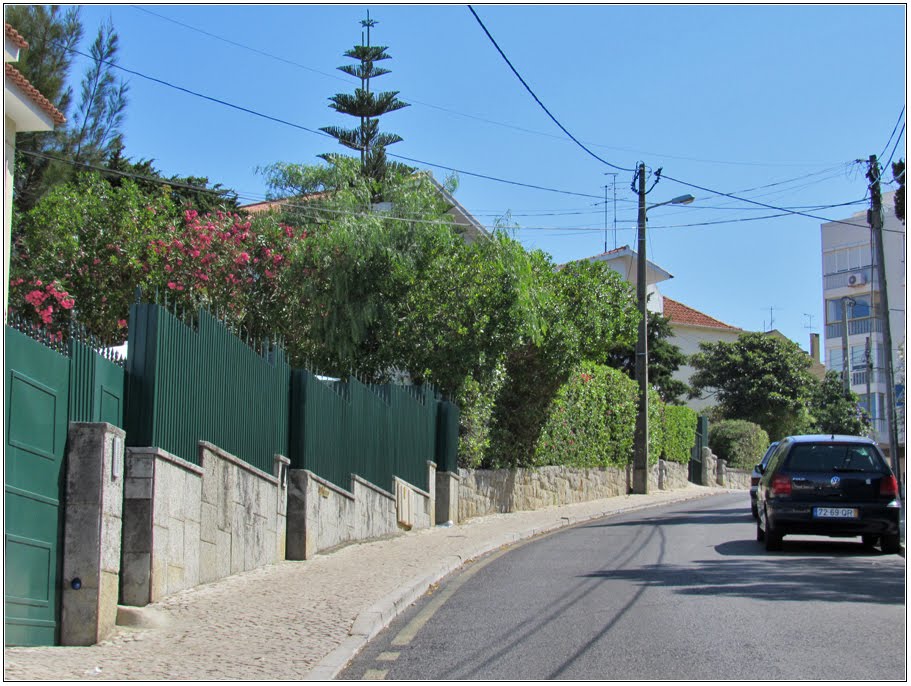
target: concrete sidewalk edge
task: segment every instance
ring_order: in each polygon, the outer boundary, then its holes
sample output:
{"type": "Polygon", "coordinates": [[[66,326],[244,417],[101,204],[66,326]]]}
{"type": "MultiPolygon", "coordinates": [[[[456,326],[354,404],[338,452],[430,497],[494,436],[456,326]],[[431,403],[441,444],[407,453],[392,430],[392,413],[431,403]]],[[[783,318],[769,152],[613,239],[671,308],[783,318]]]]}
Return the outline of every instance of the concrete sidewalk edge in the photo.
{"type": "Polygon", "coordinates": [[[332,681],[362,649],[367,643],[424,594],[432,586],[468,562],[501,548],[535,537],[592,520],[650,508],[660,505],[676,503],[699,499],[723,492],[727,489],[708,489],[700,492],[681,491],[679,496],[616,508],[610,508],[591,514],[579,516],[561,516],[551,524],[533,527],[522,531],[505,533],[493,542],[488,542],[479,546],[464,558],[456,555],[448,557],[430,574],[417,576],[402,584],[400,588],[358,615],[352,625],[347,639],[323,658],[302,677],[307,681],[332,681]]]}

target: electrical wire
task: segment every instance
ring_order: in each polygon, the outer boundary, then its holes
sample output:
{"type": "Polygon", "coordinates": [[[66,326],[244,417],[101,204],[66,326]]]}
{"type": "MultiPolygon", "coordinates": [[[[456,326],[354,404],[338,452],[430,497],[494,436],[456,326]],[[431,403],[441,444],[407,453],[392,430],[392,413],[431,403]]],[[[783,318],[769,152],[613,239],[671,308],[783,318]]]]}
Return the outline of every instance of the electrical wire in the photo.
{"type": "Polygon", "coordinates": [[[886,150],[887,150],[898,127],[901,122],[903,117],[905,113],[905,105],[903,105],[901,111],[894,127],[882,151],[878,157],[883,158],[886,150]]]}
{"type": "Polygon", "coordinates": [[[512,64],[486,27],[471,5],[467,5],[469,10],[475,18],[482,29],[496,49],[515,75],[533,98],[555,124],[573,141],[582,149],[595,159],[612,168],[622,171],[636,171],[635,169],[622,167],[614,164],[600,157],[590,150],[566,129],[541,101],[512,64]]]}
{"type": "MultiPolygon", "coordinates": [[[[129,5],[133,8],[195,32],[285,64],[345,83],[350,82],[343,77],[320,70],[213,33],[136,5],[129,5]]],[[[705,159],[643,151],[585,141],[589,146],[643,155],[711,164],[768,167],[795,166],[814,166],[819,163],[787,162],[746,162],[705,159]]],[[[557,135],[483,117],[415,99],[409,97],[405,99],[410,103],[442,111],[447,113],[530,134],[567,142],[564,136],[557,135]]]]}

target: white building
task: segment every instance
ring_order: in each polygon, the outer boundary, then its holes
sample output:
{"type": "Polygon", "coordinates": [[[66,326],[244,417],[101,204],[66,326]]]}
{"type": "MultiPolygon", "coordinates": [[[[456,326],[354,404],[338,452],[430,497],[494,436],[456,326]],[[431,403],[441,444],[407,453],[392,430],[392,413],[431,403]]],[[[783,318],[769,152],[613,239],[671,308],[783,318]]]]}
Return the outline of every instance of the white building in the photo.
{"type": "MultiPolygon", "coordinates": [[[[841,373],[844,369],[843,332],[843,301],[847,303],[847,353],[851,387],[873,418],[876,441],[888,452],[888,414],[886,406],[885,352],[883,342],[883,319],[880,290],[866,211],[861,211],[846,219],[821,225],[823,292],[825,311],[825,353],[826,367],[841,373]]],[[[894,214],[894,192],[883,194],[885,268],[893,349],[894,380],[898,387],[898,439],[900,456],[904,453],[905,431],[903,397],[904,375],[906,262],[905,226],[894,214]]]]}

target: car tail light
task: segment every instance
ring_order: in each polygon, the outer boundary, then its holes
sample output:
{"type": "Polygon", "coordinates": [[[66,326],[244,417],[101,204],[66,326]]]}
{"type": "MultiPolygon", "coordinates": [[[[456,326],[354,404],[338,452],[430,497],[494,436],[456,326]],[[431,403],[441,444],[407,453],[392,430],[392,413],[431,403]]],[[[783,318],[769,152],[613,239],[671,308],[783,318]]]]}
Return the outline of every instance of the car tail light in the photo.
{"type": "Polygon", "coordinates": [[[771,482],[771,493],[776,496],[791,495],[792,491],[792,486],[790,476],[779,474],[774,476],[771,482]]]}
{"type": "Polygon", "coordinates": [[[892,474],[883,477],[880,482],[880,495],[887,497],[896,497],[898,494],[898,486],[896,477],[892,474]]]}
{"type": "Polygon", "coordinates": [[[751,477],[751,487],[753,487],[758,486],[760,479],[761,478],[755,477],[751,477]]]}

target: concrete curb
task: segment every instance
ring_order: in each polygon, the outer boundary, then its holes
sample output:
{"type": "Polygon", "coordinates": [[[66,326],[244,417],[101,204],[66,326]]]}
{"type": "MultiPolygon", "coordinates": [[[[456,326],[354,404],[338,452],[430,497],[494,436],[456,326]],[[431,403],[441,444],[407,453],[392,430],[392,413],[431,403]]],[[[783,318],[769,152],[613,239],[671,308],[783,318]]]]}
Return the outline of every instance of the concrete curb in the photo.
{"type": "Polygon", "coordinates": [[[578,516],[561,516],[552,523],[534,527],[517,532],[507,532],[490,542],[480,545],[464,557],[456,555],[445,558],[444,562],[431,573],[415,577],[404,583],[398,589],[358,615],[349,631],[349,637],[322,659],[302,677],[304,681],[329,681],[334,679],[373,637],[384,629],[432,586],[468,562],[506,546],[592,520],[646,509],[660,505],[676,503],[699,499],[725,492],[730,489],[715,489],[697,493],[681,492],[680,497],[672,497],[658,501],[606,509],[590,514],[578,516]]]}

